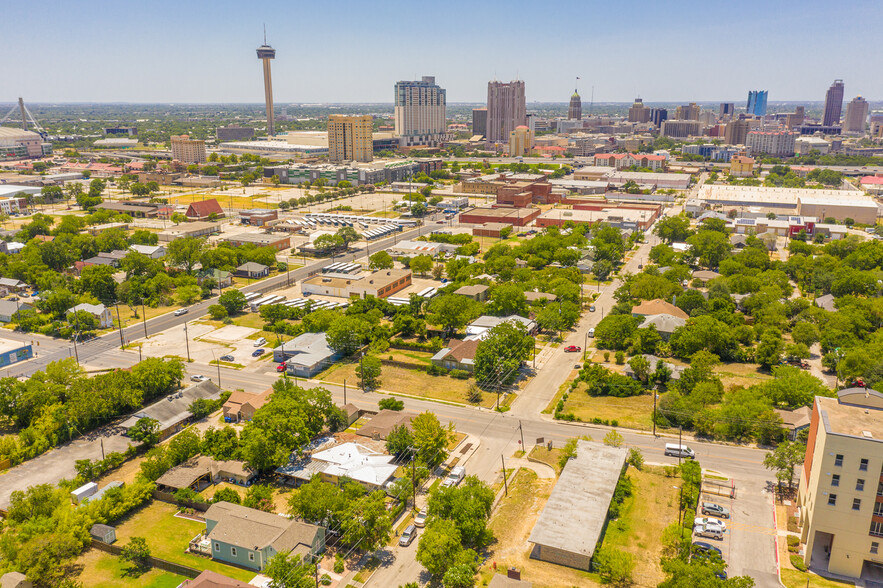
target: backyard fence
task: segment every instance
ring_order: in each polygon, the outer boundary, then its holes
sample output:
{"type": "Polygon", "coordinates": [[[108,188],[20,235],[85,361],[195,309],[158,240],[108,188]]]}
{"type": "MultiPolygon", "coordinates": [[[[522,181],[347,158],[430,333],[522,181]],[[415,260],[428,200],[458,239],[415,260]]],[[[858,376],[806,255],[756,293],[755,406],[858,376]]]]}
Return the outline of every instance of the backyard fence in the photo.
{"type": "MultiPolygon", "coordinates": [[[[151,567],[190,578],[195,578],[202,572],[200,570],[151,556],[146,559],[151,567]]],[[[117,556],[121,555],[123,548],[117,545],[111,545],[98,540],[92,539],[91,544],[92,547],[110,554],[117,556]]]]}
{"type": "Polygon", "coordinates": [[[201,512],[206,512],[211,505],[208,503],[191,501],[187,500],[181,501],[177,500],[173,494],[154,489],[152,492],[153,497],[158,500],[176,505],[188,507],[201,512]]]}

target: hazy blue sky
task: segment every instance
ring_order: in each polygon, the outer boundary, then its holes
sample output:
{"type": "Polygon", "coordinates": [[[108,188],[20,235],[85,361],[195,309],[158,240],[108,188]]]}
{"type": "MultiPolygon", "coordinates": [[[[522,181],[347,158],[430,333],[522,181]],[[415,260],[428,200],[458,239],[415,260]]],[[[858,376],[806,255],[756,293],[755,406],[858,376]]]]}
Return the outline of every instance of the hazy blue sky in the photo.
{"type": "Polygon", "coordinates": [[[578,74],[580,93],[587,102],[593,85],[595,101],[630,101],[638,94],[647,101],[744,100],[749,89],[769,89],[769,101],[823,100],[826,89],[836,77],[845,80],[846,101],[860,93],[870,99],[883,99],[883,46],[879,36],[883,19],[880,0],[743,0],[597,1],[561,0],[541,2],[460,0],[433,2],[415,0],[298,2],[289,0],[240,1],[140,0],[1,1],[0,34],[4,49],[0,62],[0,101],[13,101],[20,95],[33,102],[262,102],[261,68],[254,49],[262,42],[262,25],[266,23],[269,43],[278,50],[273,69],[275,102],[392,102],[394,81],[434,74],[452,102],[484,102],[488,79],[525,79],[528,101],[567,101],[578,74]]]}

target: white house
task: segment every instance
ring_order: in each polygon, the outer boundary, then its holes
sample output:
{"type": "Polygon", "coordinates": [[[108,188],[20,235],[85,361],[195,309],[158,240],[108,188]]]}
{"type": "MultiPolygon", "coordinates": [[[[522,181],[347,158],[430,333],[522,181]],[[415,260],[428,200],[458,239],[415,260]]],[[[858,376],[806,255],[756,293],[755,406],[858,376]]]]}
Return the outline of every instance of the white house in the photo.
{"type": "Polygon", "coordinates": [[[165,247],[161,245],[146,245],[134,244],[129,247],[130,250],[143,254],[152,259],[157,259],[163,257],[166,252],[165,247]]]}
{"type": "Polygon", "coordinates": [[[74,313],[80,311],[84,311],[96,317],[99,323],[100,328],[111,328],[113,325],[113,320],[111,311],[105,305],[100,303],[96,305],[84,303],[74,307],[69,310],[70,313],[74,313]]]}

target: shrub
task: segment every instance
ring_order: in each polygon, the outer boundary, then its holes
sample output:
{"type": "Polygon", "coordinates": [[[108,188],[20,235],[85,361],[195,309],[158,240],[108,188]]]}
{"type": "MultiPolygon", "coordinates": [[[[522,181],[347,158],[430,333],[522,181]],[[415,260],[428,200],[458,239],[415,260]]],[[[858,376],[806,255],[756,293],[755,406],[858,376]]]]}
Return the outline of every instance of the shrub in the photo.
{"type": "Polygon", "coordinates": [[[604,360],[605,362],[609,362],[610,357],[610,353],[609,351],[605,351],[603,355],[604,356],[604,360]]]}
{"type": "Polygon", "coordinates": [[[642,453],[639,449],[635,448],[630,448],[627,459],[627,463],[638,470],[642,469],[644,462],[644,458],[642,453]]]}
{"type": "Polygon", "coordinates": [[[616,363],[620,365],[624,364],[625,360],[625,356],[624,352],[620,350],[621,351],[617,351],[615,355],[615,359],[616,363]]]}
{"type": "Polygon", "coordinates": [[[802,572],[807,572],[807,567],[803,560],[799,555],[795,554],[791,554],[790,559],[792,566],[798,570],[802,572]]]}
{"type": "Polygon", "coordinates": [[[464,380],[468,379],[470,377],[470,373],[465,370],[454,369],[450,371],[449,375],[454,378],[464,380]]]}
{"type": "MultiPolygon", "coordinates": [[[[480,388],[477,385],[471,384],[467,392],[467,398],[468,402],[475,404],[479,404],[483,399],[483,394],[480,388]]],[[[560,409],[563,409],[563,401],[559,401],[560,409]]]]}
{"type": "Polygon", "coordinates": [[[390,397],[381,399],[378,403],[379,408],[382,410],[384,409],[396,411],[400,411],[404,409],[404,402],[395,398],[390,397]]]}
{"type": "Polygon", "coordinates": [[[448,370],[440,366],[439,366],[433,364],[426,367],[426,371],[429,375],[436,376],[448,375],[448,370]]]}
{"type": "Polygon", "coordinates": [[[335,560],[334,566],[333,567],[333,571],[338,574],[342,574],[345,570],[345,566],[343,558],[338,554],[335,560]]]}
{"type": "Polygon", "coordinates": [[[791,535],[787,536],[788,550],[795,553],[799,550],[800,541],[798,537],[791,535]]]}

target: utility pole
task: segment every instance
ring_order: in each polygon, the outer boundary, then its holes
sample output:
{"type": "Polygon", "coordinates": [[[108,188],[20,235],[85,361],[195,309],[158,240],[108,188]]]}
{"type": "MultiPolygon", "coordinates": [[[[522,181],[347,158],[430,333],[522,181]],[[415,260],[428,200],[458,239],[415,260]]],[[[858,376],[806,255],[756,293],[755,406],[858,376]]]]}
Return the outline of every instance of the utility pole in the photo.
{"type": "Polygon", "coordinates": [[[184,326],[185,340],[187,355],[187,360],[189,364],[192,361],[190,356],[189,345],[189,338],[187,322],[185,320],[184,326]]]}
{"type": "Polygon", "coordinates": [[[144,298],[141,299],[142,305],[142,317],[143,321],[144,333],[145,338],[147,338],[148,337],[146,324],[146,312],[144,302],[144,298]]]}
{"type": "Polygon", "coordinates": [[[345,406],[347,403],[347,398],[346,391],[347,393],[346,385],[346,381],[344,378],[343,384],[344,404],[345,406]]]}
{"type": "Polygon", "coordinates": [[[653,434],[656,438],[656,432],[657,410],[657,398],[658,392],[654,386],[653,393],[653,399],[654,403],[653,412],[653,434]]]}
{"type": "Polygon", "coordinates": [[[412,479],[413,501],[413,506],[415,510],[416,508],[416,449],[412,448],[412,479]]]}
{"type": "Polygon", "coordinates": [[[682,445],[681,441],[682,435],[682,424],[679,423],[679,437],[678,458],[678,465],[680,469],[681,463],[681,449],[682,445]]]}
{"type": "Polygon", "coordinates": [[[503,467],[502,471],[503,475],[504,489],[505,495],[508,496],[508,486],[506,476],[505,462],[504,459],[503,454],[501,454],[501,460],[503,467]]]}
{"type": "Polygon", "coordinates": [[[526,451],[525,443],[524,442],[523,429],[521,420],[519,418],[519,428],[521,439],[522,451],[526,451]]]}
{"type": "Polygon", "coordinates": [[[122,330],[122,323],[120,315],[119,306],[118,300],[115,304],[118,317],[118,329],[120,337],[121,345],[121,351],[124,347],[124,342],[122,330]]]}

